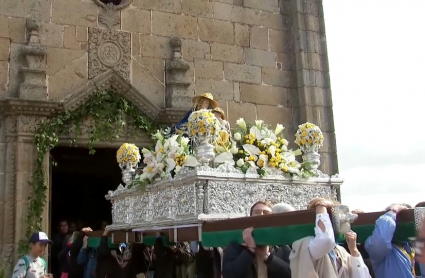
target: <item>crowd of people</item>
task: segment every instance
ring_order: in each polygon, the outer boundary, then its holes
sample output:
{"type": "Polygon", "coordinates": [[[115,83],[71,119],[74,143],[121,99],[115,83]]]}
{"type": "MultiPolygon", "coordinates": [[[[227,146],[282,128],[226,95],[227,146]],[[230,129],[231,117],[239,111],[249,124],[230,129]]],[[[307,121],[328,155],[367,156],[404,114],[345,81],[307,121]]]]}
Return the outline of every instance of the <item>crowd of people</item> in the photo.
{"type": "MultiPolygon", "coordinates": [[[[196,278],[311,278],[402,278],[425,277],[425,256],[422,256],[425,246],[425,225],[421,226],[417,239],[400,243],[392,241],[396,226],[397,213],[412,207],[404,204],[393,204],[377,219],[373,233],[369,236],[364,244],[358,244],[356,232],[351,231],[345,234],[346,243],[341,245],[336,243],[333,228],[328,211],[335,203],[321,198],[315,198],[308,204],[308,209],[314,209],[316,213],[314,236],[303,238],[293,242],[292,246],[263,246],[257,245],[253,236],[253,228],[248,228],[243,231],[243,244],[232,242],[224,248],[208,248],[197,242],[184,242],[169,246],[158,232],[154,246],[150,247],[143,244],[120,244],[118,248],[111,248],[108,244],[108,231],[103,232],[98,248],[89,247],[87,233],[92,232],[91,228],[84,228],[69,235],[65,222],[61,222],[60,227],[62,233],[54,241],[64,240],[57,257],[60,267],[60,274],[48,274],[46,262],[42,259],[48,243],[58,244],[49,240],[46,234],[42,232],[35,233],[30,239],[30,251],[26,256],[20,259],[14,269],[12,278],[49,278],[53,277],[74,278],[196,278]]],[[[250,216],[257,216],[295,211],[290,205],[281,203],[273,206],[268,202],[259,201],[252,206],[250,216]]]]}

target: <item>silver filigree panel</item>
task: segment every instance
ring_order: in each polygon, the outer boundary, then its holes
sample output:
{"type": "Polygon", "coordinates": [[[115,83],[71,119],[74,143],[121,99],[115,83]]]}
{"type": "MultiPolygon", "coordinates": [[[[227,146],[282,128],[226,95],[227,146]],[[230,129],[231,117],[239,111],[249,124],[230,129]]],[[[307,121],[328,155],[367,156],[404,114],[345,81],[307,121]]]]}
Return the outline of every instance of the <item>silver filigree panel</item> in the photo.
{"type": "Polygon", "coordinates": [[[316,181],[312,180],[294,180],[279,176],[270,176],[263,178],[253,175],[245,175],[241,173],[229,171],[218,171],[200,167],[197,171],[186,171],[172,179],[162,180],[148,186],[145,192],[135,189],[128,189],[121,186],[114,192],[109,192],[107,197],[113,204],[113,224],[108,229],[115,229],[132,228],[140,226],[146,227],[170,225],[181,225],[198,223],[203,220],[218,220],[244,216],[249,214],[249,210],[252,204],[260,200],[268,200],[274,203],[284,202],[290,204],[296,209],[305,209],[310,200],[316,197],[322,197],[334,200],[336,196],[335,187],[341,185],[342,181],[339,177],[324,177],[316,181]]]}
{"type": "Polygon", "coordinates": [[[190,185],[180,186],[175,188],[174,190],[175,200],[174,198],[176,208],[175,215],[176,217],[193,216],[197,216],[196,197],[196,188],[194,184],[188,184],[190,185]]]}

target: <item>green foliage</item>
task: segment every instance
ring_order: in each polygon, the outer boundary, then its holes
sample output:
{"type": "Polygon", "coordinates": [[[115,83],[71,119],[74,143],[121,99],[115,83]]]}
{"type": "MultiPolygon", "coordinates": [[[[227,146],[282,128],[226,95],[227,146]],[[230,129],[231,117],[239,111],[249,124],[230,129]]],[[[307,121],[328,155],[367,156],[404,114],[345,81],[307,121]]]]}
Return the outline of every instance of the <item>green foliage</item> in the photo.
{"type": "Polygon", "coordinates": [[[6,273],[4,272],[6,272],[6,268],[7,264],[5,262],[0,268],[0,278],[4,278],[6,277],[6,273]]]}
{"type": "MultiPolygon", "coordinates": [[[[73,133],[77,137],[82,134],[82,130],[81,125],[85,119],[89,118],[93,120],[94,125],[90,131],[88,145],[89,153],[94,155],[95,151],[93,148],[96,143],[102,141],[117,140],[130,119],[132,125],[144,130],[151,136],[161,127],[153,122],[136,107],[121,96],[112,91],[105,91],[93,94],[90,99],[79,108],[73,111],[67,111],[54,118],[49,118],[41,122],[34,139],[38,155],[31,185],[32,193],[29,198],[29,208],[26,220],[27,227],[26,234],[27,240],[33,232],[41,230],[42,215],[46,197],[47,186],[45,180],[45,167],[44,163],[46,155],[58,144],[60,136],[73,133]]],[[[26,240],[21,240],[18,252],[22,255],[26,253],[28,249],[28,245],[26,240]]],[[[70,145],[75,146],[77,141],[72,138],[70,145]]]]}

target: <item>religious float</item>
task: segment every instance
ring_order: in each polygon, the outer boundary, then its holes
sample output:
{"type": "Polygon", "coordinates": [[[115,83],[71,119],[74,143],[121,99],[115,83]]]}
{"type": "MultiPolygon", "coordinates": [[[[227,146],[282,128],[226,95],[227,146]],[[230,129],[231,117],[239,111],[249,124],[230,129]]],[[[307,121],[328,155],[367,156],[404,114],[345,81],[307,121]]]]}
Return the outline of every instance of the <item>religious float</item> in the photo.
{"type": "MultiPolygon", "coordinates": [[[[112,224],[106,228],[111,232],[111,243],[123,242],[153,244],[157,233],[161,232],[169,242],[198,241],[209,247],[225,246],[232,240],[242,242],[242,231],[248,227],[255,227],[254,237],[260,245],[290,244],[300,238],[314,234],[315,211],[305,209],[312,198],[319,197],[336,200],[338,187],[344,182],[338,175],[330,176],[319,172],[320,158],[319,151],[324,139],[319,127],[310,123],[301,124],[295,136],[299,150],[289,150],[287,141],[283,136],[284,127],[279,124],[273,129],[260,120],[251,124],[240,118],[232,132],[226,127],[224,114],[216,116],[217,106],[210,95],[200,96],[200,102],[172,132],[168,130],[158,131],[154,136],[154,148],[139,150],[137,146],[130,144],[123,144],[117,153],[117,161],[122,170],[123,183],[114,191],[110,191],[106,197],[112,204],[112,224]],[[259,200],[268,200],[274,203],[286,202],[299,211],[287,213],[248,218],[250,206],[259,200]],[[296,156],[301,156],[302,161],[297,161],[296,156]],[[136,169],[141,162],[143,167],[136,169]]],[[[351,229],[358,233],[358,241],[362,242],[372,233],[375,221],[383,212],[355,215],[346,206],[338,205],[330,212],[337,236],[351,229]]],[[[398,217],[397,240],[405,240],[414,235],[422,216],[423,209],[403,211],[398,217]]]]}

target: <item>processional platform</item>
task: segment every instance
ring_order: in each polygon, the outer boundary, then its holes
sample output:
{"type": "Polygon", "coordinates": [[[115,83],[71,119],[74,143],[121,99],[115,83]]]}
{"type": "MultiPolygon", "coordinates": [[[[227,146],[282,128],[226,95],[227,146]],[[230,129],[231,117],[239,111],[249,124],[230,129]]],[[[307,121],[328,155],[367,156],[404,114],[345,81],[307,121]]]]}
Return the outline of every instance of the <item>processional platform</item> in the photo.
{"type": "Polygon", "coordinates": [[[331,177],[325,175],[309,179],[298,179],[288,178],[283,175],[269,175],[261,178],[258,174],[243,173],[229,164],[225,164],[215,168],[203,166],[193,169],[188,169],[169,179],[159,181],[146,187],[144,191],[138,188],[128,189],[121,185],[114,191],[110,191],[106,198],[112,202],[112,217],[113,223],[106,228],[111,231],[118,230],[144,230],[166,226],[177,227],[200,224],[206,221],[214,221],[249,216],[250,206],[260,200],[268,200],[274,203],[284,202],[290,204],[296,209],[305,209],[312,198],[319,197],[337,200],[336,190],[344,181],[337,176],[331,177]]]}

